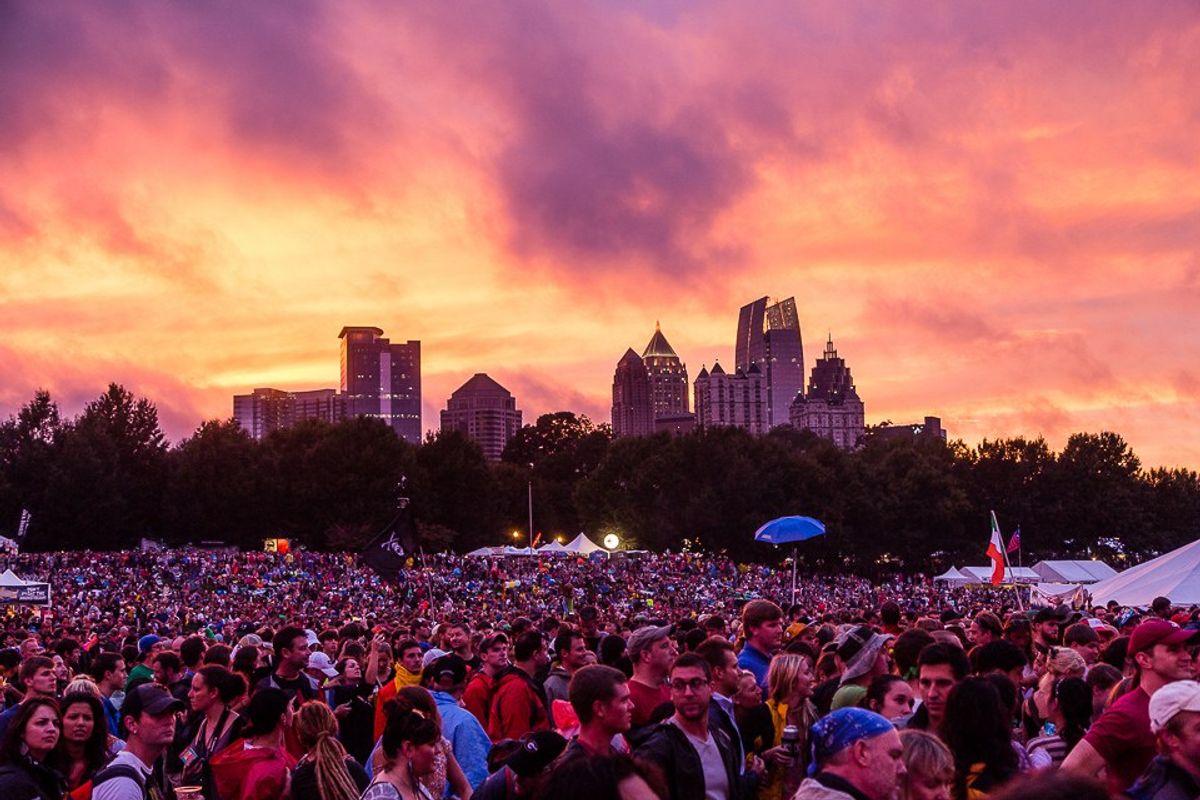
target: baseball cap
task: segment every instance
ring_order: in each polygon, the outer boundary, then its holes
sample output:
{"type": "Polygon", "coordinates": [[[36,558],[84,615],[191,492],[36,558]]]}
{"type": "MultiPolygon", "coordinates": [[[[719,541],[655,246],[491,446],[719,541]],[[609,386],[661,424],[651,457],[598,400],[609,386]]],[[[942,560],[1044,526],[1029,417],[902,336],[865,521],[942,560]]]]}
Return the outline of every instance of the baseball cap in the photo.
{"type": "Polygon", "coordinates": [[[554,731],[538,731],[529,734],[522,739],[521,747],[503,763],[519,777],[530,778],[538,774],[552,763],[563,752],[567,744],[566,739],[554,731]]]}
{"type": "Polygon", "coordinates": [[[161,641],[159,636],[152,634],[148,634],[141,637],[138,641],[138,652],[143,654],[147,653],[156,645],[161,641]]]}
{"type": "Polygon", "coordinates": [[[132,688],[123,701],[121,707],[121,717],[136,717],[144,713],[148,713],[154,716],[185,710],[185,704],[171,695],[166,689],[154,684],[145,683],[132,688]]]}
{"type": "Polygon", "coordinates": [[[1180,644],[1190,641],[1199,636],[1200,632],[1184,629],[1169,621],[1160,619],[1151,619],[1142,622],[1136,626],[1130,638],[1128,652],[1130,656],[1148,650],[1158,644],[1171,645],[1180,644]]]}
{"type": "MultiPolygon", "coordinates": [[[[422,655],[422,669],[434,661],[444,656],[448,655],[448,651],[438,648],[431,648],[422,655]]],[[[485,650],[490,648],[481,648],[485,650]]]]}
{"type": "Polygon", "coordinates": [[[1165,727],[1174,716],[1183,711],[1200,712],[1200,683],[1190,680],[1182,680],[1166,684],[1151,696],[1149,707],[1150,726],[1153,733],[1157,733],[1165,727]]]}
{"type": "Polygon", "coordinates": [[[336,677],[338,673],[332,661],[328,655],[322,651],[315,651],[310,654],[307,666],[308,669],[314,669],[319,671],[328,677],[336,677]]]}
{"type": "Polygon", "coordinates": [[[480,643],[479,650],[481,653],[486,652],[491,649],[497,644],[502,642],[508,645],[509,641],[508,635],[502,632],[497,632],[482,639],[480,643]]]}
{"type": "Polygon", "coordinates": [[[1062,622],[1062,615],[1058,610],[1052,607],[1044,607],[1037,610],[1032,620],[1036,624],[1047,622],[1062,622]]]}
{"type": "Polygon", "coordinates": [[[673,626],[667,625],[662,626],[647,626],[640,628],[632,633],[627,641],[628,654],[631,660],[636,663],[639,659],[642,652],[657,642],[671,635],[673,626]]]}
{"type": "Polygon", "coordinates": [[[425,665],[422,675],[423,679],[431,679],[438,680],[449,677],[455,685],[464,683],[466,679],[468,670],[467,664],[460,656],[453,654],[447,654],[436,658],[425,665]]]}

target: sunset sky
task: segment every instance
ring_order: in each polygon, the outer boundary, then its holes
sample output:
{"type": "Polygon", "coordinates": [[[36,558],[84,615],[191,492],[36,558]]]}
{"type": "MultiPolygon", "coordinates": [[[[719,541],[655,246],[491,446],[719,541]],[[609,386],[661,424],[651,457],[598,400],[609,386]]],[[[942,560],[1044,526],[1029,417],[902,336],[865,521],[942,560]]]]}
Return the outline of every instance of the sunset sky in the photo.
{"type": "Polygon", "coordinates": [[[52,2],[11,0],[0,5],[0,416],[7,416],[44,386],[73,414],[114,380],[155,401],[172,440],[232,411],[231,395],[259,387],[336,387],[340,327],[375,324],[394,339],[423,341],[424,428],[431,429],[448,394],[475,372],[487,372],[515,393],[526,420],[563,407],[609,421],[613,368],[627,347],[644,348],[658,321],[694,376],[702,365],[731,364],[738,307],[760,296],[797,297],[809,370],[829,331],[852,370],[870,422],[940,416],[953,438],[1044,435],[1057,450],[1071,431],[1117,430],[1149,466],[1200,466],[1200,2],[712,2],[675,0],[592,2],[52,2]]]}

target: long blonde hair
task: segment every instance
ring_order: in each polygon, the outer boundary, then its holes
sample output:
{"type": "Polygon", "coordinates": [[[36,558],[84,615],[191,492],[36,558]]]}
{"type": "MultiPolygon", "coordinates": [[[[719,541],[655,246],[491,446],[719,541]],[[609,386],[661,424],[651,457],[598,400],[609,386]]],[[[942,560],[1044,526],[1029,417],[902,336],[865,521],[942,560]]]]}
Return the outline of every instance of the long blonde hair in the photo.
{"type": "Polygon", "coordinates": [[[810,658],[806,655],[790,653],[781,653],[772,658],[769,666],[767,680],[768,687],[767,694],[767,699],[773,700],[777,703],[784,703],[787,699],[802,670],[804,660],[810,658]]]}
{"type": "Polygon", "coordinates": [[[313,699],[300,706],[295,720],[296,732],[314,765],[317,788],[322,800],[358,800],[360,794],[346,767],[347,752],[337,737],[338,725],[335,715],[326,704],[313,699]]]}
{"type": "Polygon", "coordinates": [[[934,779],[949,783],[954,777],[954,763],[953,756],[945,744],[935,736],[927,732],[914,729],[907,729],[899,732],[903,748],[903,759],[907,773],[902,783],[902,797],[911,797],[910,787],[917,781],[934,779]]]}

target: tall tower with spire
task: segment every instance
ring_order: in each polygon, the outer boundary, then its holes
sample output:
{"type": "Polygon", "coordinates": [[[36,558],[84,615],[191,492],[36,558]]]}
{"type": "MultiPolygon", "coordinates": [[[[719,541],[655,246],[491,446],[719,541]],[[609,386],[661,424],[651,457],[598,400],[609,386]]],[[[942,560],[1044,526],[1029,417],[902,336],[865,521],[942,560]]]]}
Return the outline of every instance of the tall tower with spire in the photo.
{"type": "Polygon", "coordinates": [[[821,436],[831,439],[839,448],[852,449],[857,446],[865,431],[864,404],[858,395],[850,371],[844,359],[839,357],[830,333],[822,358],[817,361],[812,371],[807,394],[798,395],[790,407],[790,421],[794,428],[811,430],[821,436]]]}
{"type": "Polygon", "coordinates": [[[689,413],[688,391],[689,384],[686,366],[681,360],[662,333],[660,325],[656,321],[656,330],[641,356],[646,369],[649,380],[651,403],[654,418],[682,415],[689,413]]]}

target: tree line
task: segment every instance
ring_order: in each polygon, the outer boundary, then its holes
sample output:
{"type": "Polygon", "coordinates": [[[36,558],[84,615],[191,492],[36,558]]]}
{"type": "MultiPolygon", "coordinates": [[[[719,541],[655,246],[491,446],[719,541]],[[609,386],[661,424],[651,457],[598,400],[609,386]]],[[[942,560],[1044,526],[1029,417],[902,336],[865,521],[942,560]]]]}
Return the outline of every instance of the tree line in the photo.
{"type": "Polygon", "coordinates": [[[799,556],[809,567],[867,572],[896,569],[929,571],[946,566],[983,563],[991,510],[996,511],[1006,540],[1019,525],[1025,564],[1044,558],[1103,558],[1119,568],[1200,538],[1200,477],[1190,469],[1146,469],[1123,438],[1112,432],[1073,434],[1059,453],[1040,438],[987,439],[974,447],[933,438],[887,439],[870,430],[861,447],[849,453],[810,433],[784,426],[758,437],[734,428],[613,440],[609,427],[565,411],[544,415],[518,432],[497,464],[488,464],[479,446],[458,432],[431,433],[418,447],[403,441],[379,419],[359,418],[331,424],[311,420],[255,440],[232,420],[207,420],[180,443],[167,443],[153,403],[114,384],[75,417],[65,418],[49,393],[41,391],[0,426],[0,534],[13,535],[22,508],[33,516],[24,547],[33,550],[134,548],[143,536],[173,545],[211,541],[258,549],[265,537],[288,537],[304,548],[359,549],[393,520],[402,481],[423,547],[464,551],[483,545],[526,544],[529,492],[533,495],[534,528],[544,542],[586,531],[595,540],[614,532],[627,548],[725,550],[739,560],[774,560],[774,548],[751,542],[756,527],[777,516],[802,513],[826,522],[828,536],[802,544],[799,556]]]}

